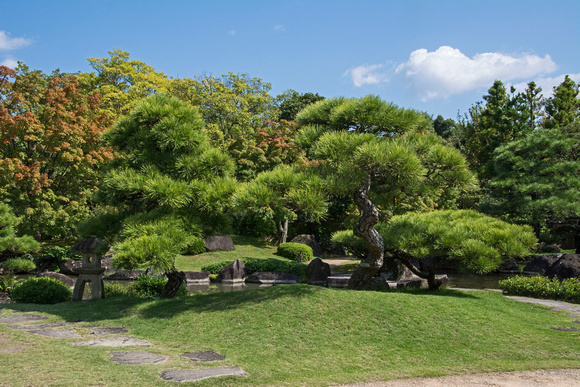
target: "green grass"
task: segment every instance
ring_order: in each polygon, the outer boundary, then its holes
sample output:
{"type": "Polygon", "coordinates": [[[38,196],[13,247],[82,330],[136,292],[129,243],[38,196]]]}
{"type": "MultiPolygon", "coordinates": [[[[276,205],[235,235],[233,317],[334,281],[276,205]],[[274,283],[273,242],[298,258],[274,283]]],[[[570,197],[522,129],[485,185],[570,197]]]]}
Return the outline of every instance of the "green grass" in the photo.
{"type": "Polygon", "coordinates": [[[201,271],[201,267],[207,264],[222,261],[234,261],[240,258],[245,258],[266,259],[273,258],[283,260],[288,260],[275,254],[277,249],[276,245],[269,243],[258,238],[239,236],[231,236],[234,242],[235,250],[231,251],[222,251],[208,252],[193,256],[185,256],[179,257],[176,261],[176,266],[179,270],[186,271],[201,271]]]}
{"type": "Polygon", "coordinates": [[[89,324],[127,327],[131,336],[150,340],[154,345],[148,350],[171,357],[165,364],[130,366],[109,362],[111,348],[89,348],[70,345],[71,340],[35,336],[0,325],[0,381],[11,386],[38,385],[125,385],[168,385],[159,378],[161,370],[210,367],[221,365],[240,366],[249,374],[248,378],[228,377],[201,381],[195,386],[272,386],[299,385],[320,386],[411,377],[548,368],[580,368],[580,333],[555,331],[550,327],[577,327],[565,313],[555,313],[544,308],[507,299],[495,292],[443,290],[435,294],[424,292],[359,292],[324,288],[298,284],[242,292],[202,294],[169,300],[118,298],[42,306],[17,304],[5,305],[6,309],[37,310],[55,321],[84,319],[89,324]],[[183,352],[213,350],[227,356],[225,361],[208,364],[193,363],[179,356],[183,352]]]}

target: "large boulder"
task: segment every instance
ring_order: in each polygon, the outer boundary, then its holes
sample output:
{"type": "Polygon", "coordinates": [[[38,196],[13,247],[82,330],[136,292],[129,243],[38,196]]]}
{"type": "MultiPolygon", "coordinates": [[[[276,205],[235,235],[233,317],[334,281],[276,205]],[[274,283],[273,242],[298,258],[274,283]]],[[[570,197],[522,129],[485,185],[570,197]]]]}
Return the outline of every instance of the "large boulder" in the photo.
{"type": "Polygon", "coordinates": [[[218,275],[216,282],[229,283],[240,283],[244,282],[247,275],[247,270],[245,266],[242,261],[239,259],[231,264],[223,268],[218,275]]]}
{"type": "Polygon", "coordinates": [[[321,256],[323,252],[321,247],[317,242],[314,235],[305,234],[301,234],[292,239],[291,242],[296,243],[301,243],[309,246],[312,248],[314,257],[315,256],[321,256]]]}
{"type": "Polygon", "coordinates": [[[228,251],[235,250],[234,244],[232,238],[229,236],[209,236],[204,238],[206,250],[211,251],[228,251]]]}
{"type": "Polygon", "coordinates": [[[278,272],[257,272],[248,276],[246,282],[252,283],[269,284],[293,284],[301,282],[299,278],[296,274],[278,272]]]}
{"type": "Polygon", "coordinates": [[[572,253],[565,253],[546,271],[545,275],[550,278],[557,278],[561,280],[568,278],[580,278],[580,255],[572,253]]]}
{"type": "Polygon", "coordinates": [[[76,275],[75,270],[81,268],[83,262],[79,259],[68,259],[68,260],[61,262],[59,266],[60,272],[61,273],[67,275],[76,275]]]}
{"type": "Polygon", "coordinates": [[[320,286],[326,286],[327,284],[328,278],[331,274],[330,265],[324,262],[319,258],[314,258],[308,265],[306,269],[306,275],[308,279],[308,284],[320,286]]]}
{"type": "Polygon", "coordinates": [[[53,278],[58,280],[64,284],[69,287],[74,287],[74,280],[67,276],[61,273],[51,272],[45,272],[41,273],[37,276],[42,277],[46,277],[53,278]]]}
{"type": "Polygon", "coordinates": [[[205,272],[196,272],[186,271],[184,273],[185,275],[185,279],[187,283],[196,284],[210,284],[209,273],[205,272]]]}
{"type": "Polygon", "coordinates": [[[537,255],[524,267],[523,272],[527,274],[541,274],[541,275],[545,274],[552,265],[561,258],[562,254],[547,254],[545,255],[537,255]]]}

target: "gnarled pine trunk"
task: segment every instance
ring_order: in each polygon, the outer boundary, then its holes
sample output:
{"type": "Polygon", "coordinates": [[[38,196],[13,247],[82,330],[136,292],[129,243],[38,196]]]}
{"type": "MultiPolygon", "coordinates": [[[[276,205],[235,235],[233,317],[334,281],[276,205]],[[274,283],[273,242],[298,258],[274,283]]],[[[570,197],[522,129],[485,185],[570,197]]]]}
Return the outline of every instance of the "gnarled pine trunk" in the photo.
{"type": "Polygon", "coordinates": [[[164,273],[168,277],[168,281],[163,290],[160,297],[163,298],[172,298],[176,295],[178,290],[181,285],[185,280],[185,275],[183,271],[178,271],[174,269],[173,271],[164,273]]]}
{"type": "Polygon", "coordinates": [[[381,268],[383,264],[384,254],[384,242],[382,237],[374,227],[379,221],[379,214],[378,210],[368,197],[371,186],[371,178],[369,175],[364,183],[354,194],[354,201],[361,213],[361,217],[359,221],[355,226],[353,231],[355,235],[359,237],[365,241],[368,248],[368,253],[365,259],[362,260],[360,265],[352,275],[349,281],[348,288],[357,290],[364,289],[381,268]]]}

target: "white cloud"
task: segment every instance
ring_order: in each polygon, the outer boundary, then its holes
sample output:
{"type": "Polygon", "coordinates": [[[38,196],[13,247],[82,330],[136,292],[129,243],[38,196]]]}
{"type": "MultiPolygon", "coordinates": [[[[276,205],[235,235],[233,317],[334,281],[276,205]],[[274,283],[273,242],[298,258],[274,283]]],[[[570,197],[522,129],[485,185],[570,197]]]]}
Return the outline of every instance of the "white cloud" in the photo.
{"type": "Polygon", "coordinates": [[[30,45],[33,42],[29,39],[23,38],[11,38],[9,33],[0,29],[0,50],[11,50],[30,45]]]}
{"type": "Polygon", "coordinates": [[[408,60],[396,67],[396,73],[400,75],[405,83],[424,101],[436,98],[444,98],[482,87],[490,86],[497,79],[506,82],[512,80],[528,78],[555,71],[557,67],[548,54],[543,57],[528,54],[516,55],[508,55],[500,53],[481,53],[469,58],[459,50],[448,46],[442,46],[433,52],[429,52],[425,49],[419,49],[412,52],[408,60]]]}
{"type": "Polygon", "coordinates": [[[285,29],[285,27],[283,25],[279,24],[277,25],[276,25],[272,28],[276,31],[284,31],[285,29]]]}
{"type": "MultiPolygon", "coordinates": [[[[544,77],[536,79],[533,79],[537,86],[542,87],[542,93],[544,97],[548,97],[553,95],[553,88],[561,84],[564,81],[566,73],[555,77],[544,77]]],[[[527,84],[529,81],[512,84],[518,92],[523,92],[527,88],[527,84]]],[[[575,74],[566,74],[573,80],[577,83],[580,82],[580,72],[575,74]]]]}
{"type": "Polygon", "coordinates": [[[353,68],[347,70],[342,76],[347,76],[350,74],[352,80],[355,87],[360,87],[364,85],[371,84],[387,83],[389,79],[386,73],[379,71],[386,66],[379,64],[377,65],[363,65],[353,68]]]}
{"type": "Polygon", "coordinates": [[[13,69],[18,65],[17,60],[14,59],[10,57],[6,58],[0,63],[1,66],[6,66],[12,69],[13,69]]]}

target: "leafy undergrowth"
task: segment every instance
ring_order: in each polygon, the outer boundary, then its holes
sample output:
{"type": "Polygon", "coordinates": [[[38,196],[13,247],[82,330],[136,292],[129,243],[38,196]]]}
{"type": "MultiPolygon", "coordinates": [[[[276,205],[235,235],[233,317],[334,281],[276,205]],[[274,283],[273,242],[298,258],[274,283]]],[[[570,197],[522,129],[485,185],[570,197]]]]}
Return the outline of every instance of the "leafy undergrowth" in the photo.
{"type": "Polygon", "coordinates": [[[167,300],[151,300],[126,297],[51,305],[10,304],[9,308],[43,312],[54,321],[82,319],[101,326],[125,326],[132,336],[150,340],[154,345],[148,350],[171,357],[169,362],[154,365],[128,366],[109,362],[111,348],[89,348],[70,345],[67,340],[35,336],[0,325],[0,380],[9,385],[121,385],[130,380],[133,385],[166,385],[159,377],[161,370],[227,366],[240,366],[249,374],[249,378],[229,377],[200,381],[198,386],[328,385],[409,377],[545,368],[580,368],[580,338],[578,333],[554,331],[551,327],[572,327],[571,318],[562,313],[554,313],[533,305],[515,302],[493,292],[466,292],[447,290],[434,294],[422,291],[381,293],[330,289],[305,285],[287,285],[242,292],[202,294],[167,300]],[[195,364],[178,355],[185,352],[213,350],[228,357],[223,363],[195,364]]]}

